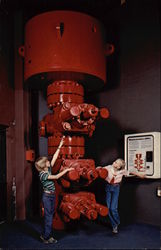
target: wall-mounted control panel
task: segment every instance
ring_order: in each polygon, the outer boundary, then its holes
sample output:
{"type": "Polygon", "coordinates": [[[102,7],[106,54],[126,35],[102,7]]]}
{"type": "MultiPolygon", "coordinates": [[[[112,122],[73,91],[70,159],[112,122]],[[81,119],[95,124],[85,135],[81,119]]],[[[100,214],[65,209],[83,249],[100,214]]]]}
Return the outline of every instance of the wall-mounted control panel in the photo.
{"type": "Polygon", "coordinates": [[[160,149],[161,139],[161,133],[159,132],[148,132],[146,133],[128,134],[124,136],[125,156],[126,168],[129,172],[134,171],[145,174],[147,178],[161,178],[160,172],[161,166],[160,157],[161,153],[160,149]]]}

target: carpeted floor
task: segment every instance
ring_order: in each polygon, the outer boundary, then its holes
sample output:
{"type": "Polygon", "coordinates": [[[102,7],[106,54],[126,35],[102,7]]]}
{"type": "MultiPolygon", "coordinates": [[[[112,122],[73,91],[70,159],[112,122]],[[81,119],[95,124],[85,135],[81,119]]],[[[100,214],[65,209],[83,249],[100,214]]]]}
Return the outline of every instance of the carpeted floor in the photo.
{"type": "Polygon", "coordinates": [[[143,224],[137,224],[121,225],[119,229],[119,234],[113,235],[110,228],[106,225],[99,223],[86,221],[80,224],[75,228],[70,228],[64,231],[55,231],[55,237],[59,241],[55,244],[45,244],[40,241],[39,237],[41,232],[42,226],[40,222],[31,220],[33,221],[18,221],[12,224],[2,223],[0,226],[0,245],[1,249],[160,249],[160,228],[155,226],[143,224]]]}

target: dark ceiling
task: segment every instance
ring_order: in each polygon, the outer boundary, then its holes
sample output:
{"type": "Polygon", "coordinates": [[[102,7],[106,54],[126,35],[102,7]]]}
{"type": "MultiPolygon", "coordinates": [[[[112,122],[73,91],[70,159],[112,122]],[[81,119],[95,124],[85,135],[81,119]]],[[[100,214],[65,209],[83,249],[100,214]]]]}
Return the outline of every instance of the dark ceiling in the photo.
{"type": "MultiPolygon", "coordinates": [[[[29,19],[33,16],[34,16],[43,12],[55,10],[70,10],[82,12],[88,14],[97,18],[105,24],[106,24],[109,18],[114,11],[117,13],[122,1],[120,0],[0,0],[0,12],[2,12],[6,14],[11,14],[15,11],[21,10],[23,11],[25,20],[29,19]]],[[[119,15],[115,14],[116,18],[119,15]]]]}

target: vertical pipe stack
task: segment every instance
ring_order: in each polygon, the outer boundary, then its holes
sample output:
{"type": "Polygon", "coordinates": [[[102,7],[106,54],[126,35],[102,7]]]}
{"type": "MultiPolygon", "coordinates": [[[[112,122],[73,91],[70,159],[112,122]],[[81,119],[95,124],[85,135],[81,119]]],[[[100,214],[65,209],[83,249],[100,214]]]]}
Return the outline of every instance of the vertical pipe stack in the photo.
{"type": "Polygon", "coordinates": [[[26,83],[38,86],[44,84],[47,88],[47,104],[51,112],[46,115],[39,124],[40,136],[48,137],[48,155],[52,156],[56,150],[62,137],[65,137],[64,143],[60,151],[59,158],[56,163],[53,170],[53,174],[57,173],[63,169],[71,167],[75,169],[68,173],[55,183],[56,187],[56,212],[54,217],[53,226],[58,229],[63,229],[66,224],[72,220],[78,220],[83,216],[91,220],[95,220],[99,214],[102,216],[106,216],[108,212],[108,208],[97,203],[93,193],[81,191],[82,186],[87,186],[97,178],[101,178],[105,179],[107,176],[107,170],[95,167],[95,163],[93,159],[84,159],[85,151],[85,136],[92,137],[94,131],[96,127],[96,122],[101,118],[106,120],[109,116],[109,111],[105,108],[99,108],[91,104],[84,102],[84,91],[95,90],[100,88],[106,81],[106,55],[111,53],[105,41],[105,34],[104,29],[100,22],[94,18],[82,13],[67,11],[52,11],[35,16],[26,24],[25,35],[25,45],[20,48],[21,55],[25,58],[25,66],[24,75],[26,83]],[[77,188],[77,192],[73,192],[75,185],[77,188]]]}

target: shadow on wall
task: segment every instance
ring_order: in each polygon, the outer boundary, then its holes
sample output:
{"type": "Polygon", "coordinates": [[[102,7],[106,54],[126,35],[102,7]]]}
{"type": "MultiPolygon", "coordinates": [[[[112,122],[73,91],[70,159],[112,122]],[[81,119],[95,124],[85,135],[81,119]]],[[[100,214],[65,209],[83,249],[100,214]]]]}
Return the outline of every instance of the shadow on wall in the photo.
{"type": "Polygon", "coordinates": [[[120,189],[119,204],[119,211],[121,223],[122,224],[126,225],[127,224],[136,222],[136,209],[137,199],[136,194],[137,184],[138,180],[134,178],[126,178],[126,180],[124,176],[120,189]]]}
{"type": "Polygon", "coordinates": [[[123,129],[120,125],[117,120],[107,119],[109,120],[105,120],[99,121],[96,125],[96,130],[93,135],[92,138],[86,138],[86,157],[92,158],[96,161],[96,166],[99,165],[111,164],[116,158],[124,158],[124,135],[128,133],[133,133],[137,131],[135,130],[129,130],[123,129]]]}

